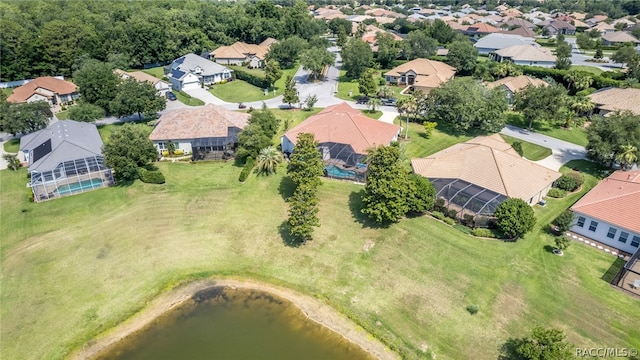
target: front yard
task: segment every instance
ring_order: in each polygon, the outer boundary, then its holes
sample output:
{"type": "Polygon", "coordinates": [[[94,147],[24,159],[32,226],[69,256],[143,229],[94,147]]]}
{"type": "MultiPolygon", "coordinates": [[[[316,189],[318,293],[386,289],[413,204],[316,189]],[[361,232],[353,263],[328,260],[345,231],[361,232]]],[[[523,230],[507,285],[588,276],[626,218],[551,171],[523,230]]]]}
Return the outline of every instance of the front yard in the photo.
{"type": "MultiPolygon", "coordinates": [[[[283,74],[281,78],[275,83],[273,88],[265,96],[264,90],[245,81],[237,79],[228,83],[213,85],[210,90],[213,95],[224,101],[234,103],[259,101],[266,100],[283,95],[286,79],[288,75],[294,76],[297,71],[299,66],[296,64],[292,69],[282,69],[283,74]],[[274,88],[276,91],[274,94],[274,88]]],[[[262,78],[264,77],[264,71],[261,69],[249,69],[245,67],[237,66],[229,66],[229,68],[243,71],[262,78]]]]}
{"type": "Polygon", "coordinates": [[[534,161],[541,160],[551,155],[552,155],[552,150],[548,148],[535,144],[522,140],[505,135],[502,134],[500,135],[507,143],[512,144],[515,142],[520,142],[522,145],[523,154],[522,156],[529,160],[534,161]]]}
{"type": "MultiPolygon", "coordinates": [[[[588,143],[586,131],[583,127],[574,127],[567,129],[554,126],[544,122],[533,122],[533,131],[575,144],[582,146],[586,146],[588,143]]],[[[507,122],[508,124],[522,128],[526,128],[529,126],[529,122],[521,115],[516,113],[512,113],[507,116],[507,122]]]]}
{"type": "MultiPolygon", "coordinates": [[[[350,79],[345,75],[347,71],[341,70],[338,82],[338,92],[334,95],[341,99],[349,101],[356,101],[361,95],[358,88],[358,83],[357,79],[353,80],[350,79]],[[351,97],[349,95],[351,91],[351,97]]],[[[397,86],[389,85],[390,89],[392,89],[394,93],[394,98],[400,98],[406,96],[399,93],[406,87],[402,86],[397,86]]],[[[389,70],[383,70],[379,73],[383,73],[389,70]]]]}

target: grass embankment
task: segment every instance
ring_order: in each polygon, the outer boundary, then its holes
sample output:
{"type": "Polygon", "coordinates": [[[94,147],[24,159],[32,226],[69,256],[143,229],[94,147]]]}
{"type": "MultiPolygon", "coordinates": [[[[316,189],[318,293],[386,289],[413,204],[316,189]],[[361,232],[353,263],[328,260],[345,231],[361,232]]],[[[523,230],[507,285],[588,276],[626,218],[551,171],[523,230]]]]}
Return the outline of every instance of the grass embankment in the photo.
{"type": "MultiPolygon", "coordinates": [[[[573,70],[581,71],[590,73],[595,75],[599,75],[603,73],[604,71],[599,68],[593,66],[577,65],[571,65],[570,69],[573,70]]],[[[599,65],[596,63],[594,63],[594,65],[599,65]]]]}
{"type": "Polygon", "coordinates": [[[522,156],[532,161],[536,161],[541,160],[551,155],[552,155],[552,150],[548,148],[535,144],[522,140],[502,134],[500,135],[507,143],[512,144],[515,142],[520,142],[522,145],[523,154],[522,156]]]}
{"type": "Polygon", "coordinates": [[[205,105],[203,101],[197,98],[195,98],[185,92],[181,91],[176,91],[174,90],[173,92],[176,96],[179,101],[186,105],[191,106],[200,106],[205,105]]]}
{"type": "MultiPolygon", "coordinates": [[[[245,81],[237,79],[228,83],[213,85],[210,90],[213,95],[224,101],[235,103],[244,102],[249,102],[267,100],[282,95],[284,91],[287,75],[294,76],[298,69],[297,65],[290,69],[282,69],[283,75],[274,85],[276,92],[271,89],[265,96],[264,90],[245,81]]],[[[244,71],[260,77],[264,77],[264,71],[261,69],[249,69],[245,67],[230,66],[230,68],[238,68],[244,71]]]]}
{"type": "MultiPolygon", "coordinates": [[[[545,122],[537,121],[533,123],[533,130],[542,134],[582,146],[586,146],[588,143],[586,131],[583,127],[573,127],[570,129],[561,128],[547,123],[545,122]]],[[[524,118],[521,114],[511,113],[507,117],[507,123],[522,128],[529,128],[529,121],[524,119],[524,118]]]]}
{"type": "Polygon", "coordinates": [[[18,139],[11,139],[4,143],[4,151],[8,153],[18,153],[20,145],[20,140],[18,139]]]}

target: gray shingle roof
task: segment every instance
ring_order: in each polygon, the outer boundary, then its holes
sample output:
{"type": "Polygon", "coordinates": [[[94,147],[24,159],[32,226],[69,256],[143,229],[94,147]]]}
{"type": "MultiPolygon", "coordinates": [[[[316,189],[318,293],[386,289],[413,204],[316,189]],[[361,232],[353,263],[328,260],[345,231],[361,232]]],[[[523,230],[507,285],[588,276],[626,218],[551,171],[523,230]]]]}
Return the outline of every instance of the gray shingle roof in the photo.
{"type": "Polygon", "coordinates": [[[497,49],[501,49],[512,46],[517,45],[522,45],[527,44],[532,45],[536,45],[535,39],[523,37],[524,36],[497,33],[493,33],[486,36],[477,41],[474,45],[474,47],[479,48],[497,49]]]}
{"type": "Polygon", "coordinates": [[[30,157],[29,171],[37,171],[41,172],[54,169],[61,162],[73,160],[93,156],[102,156],[102,147],[103,143],[95,125],[89,123],[79,122],[71,120],[63,120],[57,122],[42,130],[23,136],[20,140],[20,151],[33,153],[34,150],[48,141],[51,141],[51,151],[45,153],[33,162],[33,154],[30,157]]]}
{"type": "Polygon", "coordinates": [[[199,75],[205,76],[223,73],[223,72],[227,71],[232,72],[233,70],[214,62],[192,53],[183,56],[175,60],[171,65],[171,71],[179,70],[185,72],[195,73],[196,67],[202,69],[202,71],[199,75]]]}

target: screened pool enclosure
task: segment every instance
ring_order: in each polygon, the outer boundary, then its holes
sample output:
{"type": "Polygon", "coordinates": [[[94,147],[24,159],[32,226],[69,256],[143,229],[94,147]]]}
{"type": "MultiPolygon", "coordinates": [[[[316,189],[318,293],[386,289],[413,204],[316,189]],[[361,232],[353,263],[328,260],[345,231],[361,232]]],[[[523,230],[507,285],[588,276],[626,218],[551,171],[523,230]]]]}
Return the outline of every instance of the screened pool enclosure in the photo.
{"type": "Polygon", "coordinates": [[[470,215],[474,217],[476,226],[486,226],[486,221],[493,216],[499,205],[509,197],[506,196],[460,179],[429,178],[436,191],[436,198],[441,198],[445,200],[446,205],[449,210],[455,210],[458,217],[462,218],[466,215],[470,215]]]}
{"type": "Polygon", "coordinates": [[[36,171],[31,171],[31,181],[28,185],[32,189],[34,196],[36,202],[67,196],[92,190],[103,187],[112,186],[114,183],[112,171],[105,166],[103,156],[90,156],[84,158],[61,162],[52,170],[40,172],[36,171]]]}

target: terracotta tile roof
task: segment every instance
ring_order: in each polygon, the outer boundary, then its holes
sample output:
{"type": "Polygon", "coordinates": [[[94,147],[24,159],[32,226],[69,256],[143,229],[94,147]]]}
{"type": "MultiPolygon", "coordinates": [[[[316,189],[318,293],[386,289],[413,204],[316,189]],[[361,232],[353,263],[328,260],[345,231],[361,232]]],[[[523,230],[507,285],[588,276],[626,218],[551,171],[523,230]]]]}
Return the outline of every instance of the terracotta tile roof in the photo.
{"type": "Polygon", "coordinates": [[[376,37],[378,33],[385,33],[390,34],[393,38],[393,39],[397,41],[401,41],[402,39],[400,36],[379,28],[373,25],[367,25],[366,30],[363,34],[361,38],[362,40],[371,44],[375,44],[376,42],[376,37]]]}
{"type": "Polygon", "coordinates": [[[640,217],[638,212],[640,208],[640,170],[634,171],[617,171],[604,180],[603,180],[571,207],[573,211],[622,227],[635,232],[640,233],[640,217]]]}
{"type": "Polygon", "coordinates": [[[343,103],[328,107],[319,113],[310,117],[300,124],[286,132],[283,136],[295,144],[299,133],[310,133],[314,134],[316,140],[320,143],[331,142],[341,144],[350,144],[356,154],[365,154],[367,149],[382,145],[388,145],[399,133],[401,129],[399,126],[372,119],[366,116],[356,109],[351,108],[347,103],[343,103]]]}
{"type": "Polygon", "coordinates": [[[31,96],[37,93],[43,96],[48,97],[47,95],[38,91],[38,89],[45,89],[60,95],[71,94],[77,91],[76,85],[68,81],[58,79],[50,76],[37,78],[24,85],[15,88],[12,93],[7,99],[8,102],[18,103],[27,101],[31,96]]]}
{"type": "Polygon", "coordinates": [[[630,34],[626,32],[622,31],[616,31],[614,32],[613,32],[602,35],[602,39],[611,42],[621,43],[628,42],[638,43],[639,41],[637,38],[630,34]]]}
{"type": "Polygon", "coordinates": [[[533,29],[535,26],[534,24],[526,20],[519,18],[515,18],[503,22],[502,24],[505,24],[511,26],[518,26],[521,28],[533,29]]]}
{"type": "Polygon", "coordinates": [[[491,89],[500,86],[504,86],[509,89],[512,93],[516,93],[527,86],[530,85],[537,87],[538,86],[547,86],[550,84],[540,79],[531,77],[524,75],[514,77],[507,77],[493,82],[487,83],[487,87],[491,89]]]}
{"type": "Polygon", "coordinates": [[[574,12],[570,14],[568,14],[572,17],[577,20],[584,20],[586,18],[586,14],[584,13],[578,12],[574,12]]]}
{"type": "Polygon", "coordinates": [[[501,12],[501,15],[505,17],[517,17],[522,15],[523,13],[517,9],[512,8],[501,12]]]}
{"type": "Polygon", "coordinates": [[[519,198],[528,201],[562,175],[558,172],[554,171],[522,158],[516,152],[498,133],[490,136],[481,136],[453,146],[425,158],[412,159],[411,162],[414,172],[428,178],[440,178],[461,179],[484,188],[512,198],[519,198]]]}
{"type": "Polygon", "coordinates": [[[526,44],[522,45],[516,45],[501,49],[496,51],[495,53],[503,57],[507,57],[517,61],[529,61],[556,62],[556,57],[547,49],[526,44]]]}
{"type": "Polygon", "coordinates": [[[640,89],[628,88],[609,88],[607,89],[603,89],[589,95],[589,97],[596,107],[603,110],[612,111],[622,111],[627,110],[637,115],[640,115],[640,89]]]}
{"type": "Polygon", "coordinates": [[[155,85],[157,83],[162,81],[163,80],[157,78],[142,71],[127,72],[120,69],[115,69],[114,72],[115,72],[121,76],[121,77],[126,78],[130,77],[135,79],[139,82],[148,82],[155,85]]]}
{"type": "Polygon", "coordinates": [[[511,30],[504,30],[499,33],[510,35],[516,35],[529,38],[534,38],[536,37],[536,33],[532,30],[525,28],[522,27],[511,30]]]}
{"type": "Polygon", "coordinates": [[[590,28],[590,25],[589,25],[582,21],[577,19],[573,21],[573,26],[577,28],[590,28]]]}
{"type": "Polygon", "coordinates": [[[242,129],[246,126],[250,115],[245,113],[230,111],[212,104],[208,104],[202,107],[182,109],[166,113],[159,118],[156,126],[148,138],[157,141],[165,140],[192,139],[218,137],[224,137],[228,135],[228,128],[235,127],[242,129]]]}
{"type": "Polygon", "coordinates": [[[422,58],[418,58],[392,69],[383,75],[388,76],[400,76],[410,71],[414,71],[417,75],[428,76],[436,76],[439,78],[448,80],[454,76],[456,69],[442,62],[429,60],[422,58]]]}
{"type": "Polygon", "coordinates": [[[458,30],[465,31],[469,28],[468,27],[467,25],[462,25],[455,21],[447,21],[446,23],[448,26],[454,30],[458,30]]]}
{"type": "Polygon", "coordinates": [[[606,23],[602,22],[601,22],[591,28],[591,29],[595,29],[601,32],[615,30],[615,27],[606,23]]]}
{"type": "Polygon", "coordinates": [[[467,30],[467,31],[471,32],[482,33],[495,33],[500,31],[501,30],[491,25],[484,23],[475,23],[477,24],[470,25],[467,30]]]}
{"type": "Polygon", "coordinates": [[[210,53],[214,58],[223,59],[244,59],[251,55],[254,55],[263,61],[268,52],[271,44],[276,40],[269,38],[259,45],[243,43],[245,42],[238,42],[228,46],[221,46],[210,53]]]}

